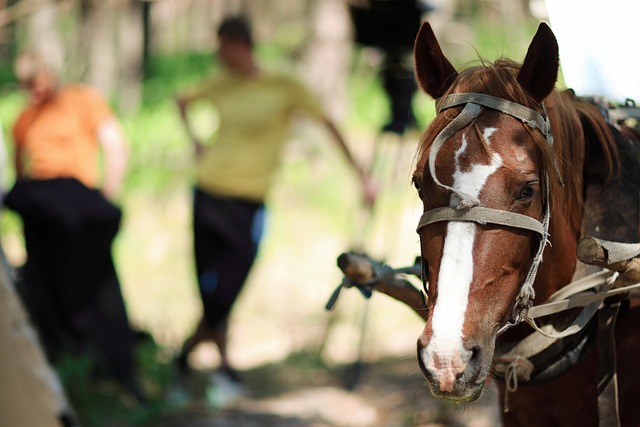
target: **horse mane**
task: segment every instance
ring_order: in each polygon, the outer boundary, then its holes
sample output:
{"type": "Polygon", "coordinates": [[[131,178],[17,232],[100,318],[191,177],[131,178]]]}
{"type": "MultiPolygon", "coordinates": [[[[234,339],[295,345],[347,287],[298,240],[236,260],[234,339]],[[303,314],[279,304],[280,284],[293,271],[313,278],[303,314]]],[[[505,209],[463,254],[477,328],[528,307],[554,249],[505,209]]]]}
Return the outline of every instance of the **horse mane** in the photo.
{"type": "MultiPolygon", "coordinates": [[[[597,144],[601,146],[608,175],[612,177],[618,160],[618,155],[614,139],[598,108],[588,102],[580,100],[571,91],[559,92],[554,89],[544,100],[544,110],[550,121],[554,140],[552,149],[541,132],[523,124],[524,129],[528,131],[539,152],[541,161],[541,174],[547,173],[549,178],[552,215],[567,218],[573,230],[579,232],[581,228],[583,205],[583,176],[587,143],[597,144]],[[586,127],[590,128],[588,136],[598,141],[587,141],[586,127]],[[554,157],[559,169],[559,177],[554,166],[554,157]]],[[[517,81],[518,74],[521,64],[506,58],[501,58],[492,63],[483,61],[481,65],[473,66],[462,70],[443,96],[455,93],[475,92],[487,94],[515,102],[542,113],[543,106],[527,93],[517,81]]],[[[423,154],[429,147],[439,132],[460,113],[462,107],[455,107],[445,110],[436,116],[425,132],[420,142],[418,155],[422,162],[417,165],[418,174],[423,172],[425,166],[423,154]]]]}

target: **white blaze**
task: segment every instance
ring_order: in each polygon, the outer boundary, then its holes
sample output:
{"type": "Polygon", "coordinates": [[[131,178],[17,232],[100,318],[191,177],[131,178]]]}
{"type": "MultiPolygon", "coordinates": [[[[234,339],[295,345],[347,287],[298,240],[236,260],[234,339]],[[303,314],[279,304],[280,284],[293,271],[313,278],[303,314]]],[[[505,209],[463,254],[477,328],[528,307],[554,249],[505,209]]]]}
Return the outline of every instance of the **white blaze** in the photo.
{"type": "MultiPolygon", "coordinates": [[[[434,308],[432,322],[432,337],[423,357],[428,368],[439,371],[439,375],[453,375],[451,369],[457,367],[460,362],[467,363],[468,355],[463,361],[461,356],[467,354],[462,343],[462,331],[471,283],[473,276],[473,250],[476,226],[473,222],[448,222],[438,280],[438,297],[434,308]]],[[[455,163],[456,169],[453,175],[453,187],[477,199],[489,176],[502,165],[502,158],[494,153],[489,165],[475,164],[466,172],[461,171],[460,158],[467,148],[467,139],[463,134],[461,146],[455,153],[455,163]]],[[[482,134],[487,142],[496,129],[494,128],[486,128],[482,134]]],[[[450,204],[455,207],[459,197],[452,195],[450,204]]]]}

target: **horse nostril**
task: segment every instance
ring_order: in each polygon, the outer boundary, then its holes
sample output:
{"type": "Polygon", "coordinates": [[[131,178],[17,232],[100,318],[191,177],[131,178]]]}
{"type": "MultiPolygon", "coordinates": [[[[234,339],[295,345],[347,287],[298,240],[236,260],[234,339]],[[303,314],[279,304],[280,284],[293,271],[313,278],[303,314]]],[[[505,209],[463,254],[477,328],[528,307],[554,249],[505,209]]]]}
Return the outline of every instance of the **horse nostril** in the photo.
{"type": "Polygon", "coordinates": [[[474,361],[478,359],[479,358],[481,353],[481,349],[480,346],[475,346],[471,348],[471,354],[470,361],[474,361]]]}

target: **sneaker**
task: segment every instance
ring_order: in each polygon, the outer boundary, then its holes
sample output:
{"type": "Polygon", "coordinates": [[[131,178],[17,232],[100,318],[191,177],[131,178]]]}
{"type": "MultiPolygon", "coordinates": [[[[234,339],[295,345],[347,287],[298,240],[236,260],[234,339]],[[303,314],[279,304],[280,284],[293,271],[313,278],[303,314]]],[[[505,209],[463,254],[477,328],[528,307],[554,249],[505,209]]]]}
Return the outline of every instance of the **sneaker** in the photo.
{"type": "Polygon", "coordinates": [[[228,377],[228,379],[236,383],[240,384],[244,384],[244,381],[240,373],[236,370],[232,368],[228,367],[220,367],[218,371],[220,375],[228,377]]]}
{"type": "Polygon", "coordinates": [[[175,358],[174,362],[177,366],[177,371],[180,376],[184,376],[188,375],[191,371],[191,369],[188,363],[186,354],[181,354],[175,358]]]}
{"type": "Polygon", "coordinates": [[[177,382],[169,386],[166,397],[168,402],[171,407],[176,408],[182,408],[186,406],[190,402],[191,398],[190,394],[187,388],[181,381],[177,381],[177,382]]]}
{"type": "Polygon", "coordinates": [[[236,371],[229,368],[221,368],[212,375],[210,381],[205,390],[205,397],[209,405],[215,408],[226,408],[232,405],[246,395],[246,391],[242,383],[241,377],[236,371]]]}

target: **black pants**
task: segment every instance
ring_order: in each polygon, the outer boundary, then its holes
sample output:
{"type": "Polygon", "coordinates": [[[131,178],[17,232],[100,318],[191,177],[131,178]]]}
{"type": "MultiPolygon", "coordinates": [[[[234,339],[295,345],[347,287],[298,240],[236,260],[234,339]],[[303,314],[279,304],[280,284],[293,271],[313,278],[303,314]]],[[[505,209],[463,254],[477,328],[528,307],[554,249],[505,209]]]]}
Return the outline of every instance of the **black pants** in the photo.
{"type": "Polygon", "coordinates": [[[129,377],[133,369],[133,334],[130,328],[111,252],[111,244],[119,228],[122,211],[104,198],[99,191],[88,188],[73,178],[44,180],[19,180],[7,196],[6,205],[22,217],[26,248],[28,257],[21,286],[23,297],[49,354],[54,361],[61,352],[89,352],[101,359],[119,377],[129,377]]]}
{"type": "Polygon", "coordinates": [[[261,239],[264,225],[264,205],[260,203],[237,199],[217,197],[196,189],[194,197],[194,211],[193,224],[195,257],[199,288],[203,304],[204,320],[213,328],[226,320],[245,282],[257,254],[258,245],[261,239]]]}

